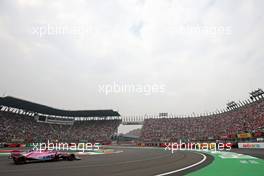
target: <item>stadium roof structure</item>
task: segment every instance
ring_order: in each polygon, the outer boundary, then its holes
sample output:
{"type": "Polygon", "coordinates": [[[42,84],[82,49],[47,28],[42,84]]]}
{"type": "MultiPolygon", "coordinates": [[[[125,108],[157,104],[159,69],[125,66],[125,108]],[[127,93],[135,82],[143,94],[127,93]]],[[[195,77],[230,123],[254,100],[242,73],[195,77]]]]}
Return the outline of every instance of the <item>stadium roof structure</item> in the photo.
{"type": "Polygon", "coordinates": [[[43,105],[20,99],[9,96],[5,96],[7,97],[0,97],[0,105],[24,110],[48,115],[72,117],[103,117],[120,116],[120,115],[117,111],[109,110],[65,110],[57,109],[44,105],[43,105]]]}

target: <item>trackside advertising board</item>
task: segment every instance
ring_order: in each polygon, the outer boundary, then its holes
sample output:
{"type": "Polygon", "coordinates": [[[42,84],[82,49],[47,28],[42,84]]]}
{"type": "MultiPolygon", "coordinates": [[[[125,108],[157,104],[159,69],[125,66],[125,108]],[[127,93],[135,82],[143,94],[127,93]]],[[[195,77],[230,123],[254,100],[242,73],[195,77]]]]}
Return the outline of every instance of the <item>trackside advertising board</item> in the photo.
{"type": "Polygon", "coordinates": [[[238,143],[238,147],[241,148],[264,148],[264,142],[260,143],[238,143]]]}

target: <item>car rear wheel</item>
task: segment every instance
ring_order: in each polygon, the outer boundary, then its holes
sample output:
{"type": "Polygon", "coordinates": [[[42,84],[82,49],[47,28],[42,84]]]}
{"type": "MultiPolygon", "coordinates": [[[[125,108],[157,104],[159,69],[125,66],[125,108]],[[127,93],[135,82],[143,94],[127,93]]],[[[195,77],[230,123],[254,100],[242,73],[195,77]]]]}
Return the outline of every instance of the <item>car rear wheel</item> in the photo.
{"type": "Polygon", "coordinates": [[[17,158],[13,158],[14,163],[17,164],[25,164],[26,162],[26,158],[24,157],[21,157],[17,158]]]}

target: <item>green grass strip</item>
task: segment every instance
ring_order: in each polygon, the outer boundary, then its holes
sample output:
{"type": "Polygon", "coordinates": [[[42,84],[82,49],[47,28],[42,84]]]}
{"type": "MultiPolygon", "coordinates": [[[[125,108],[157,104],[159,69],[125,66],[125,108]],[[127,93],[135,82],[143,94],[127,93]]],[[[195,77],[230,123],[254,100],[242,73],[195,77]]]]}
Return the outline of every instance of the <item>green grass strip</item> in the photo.
{"type": "Polygon", "coordinates": [[[240,154],[231,152],[206,152],[214,156],[214,161],[209,165],[197,171],[188,174],[188,176],[241,176],[263,176],[264,174],[264,160],[247,155],[240,154]]]}

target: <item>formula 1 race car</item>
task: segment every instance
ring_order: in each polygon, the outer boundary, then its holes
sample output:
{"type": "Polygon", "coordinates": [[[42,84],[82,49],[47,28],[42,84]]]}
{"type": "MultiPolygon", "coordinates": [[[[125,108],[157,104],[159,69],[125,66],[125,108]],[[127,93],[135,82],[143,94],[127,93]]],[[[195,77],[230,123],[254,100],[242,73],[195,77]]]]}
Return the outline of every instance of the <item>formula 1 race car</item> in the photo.
{"type": "Polygon", "coordinates": [[[11,152],[11,154],[9,158],[13,160],[15,164],[24,164],[28,162],[41,161],[53,161],[66,160],[71,161],[76,160],[80,160],[80,158],[75,156],[75,154],[71,154],[66,152],[55,151],[45,150],[43,151],[30,151],[26,152],[16,151],[11,152]]]}

